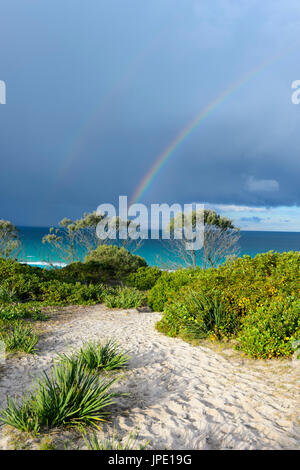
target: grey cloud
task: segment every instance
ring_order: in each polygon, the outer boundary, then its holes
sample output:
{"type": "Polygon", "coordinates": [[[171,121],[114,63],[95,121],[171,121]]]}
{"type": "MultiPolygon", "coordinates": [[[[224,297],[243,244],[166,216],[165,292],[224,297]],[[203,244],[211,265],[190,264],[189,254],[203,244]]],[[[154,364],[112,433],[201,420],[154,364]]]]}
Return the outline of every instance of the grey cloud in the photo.
{"type": "Polygon", "coordinates": [[[278,191],[280,187],[279,182],[273,179],[256,179],[255,177],[251,176],[247,178],[246,184],[246,188],[248,191],[255,192],[269,192],[278,191]]]}

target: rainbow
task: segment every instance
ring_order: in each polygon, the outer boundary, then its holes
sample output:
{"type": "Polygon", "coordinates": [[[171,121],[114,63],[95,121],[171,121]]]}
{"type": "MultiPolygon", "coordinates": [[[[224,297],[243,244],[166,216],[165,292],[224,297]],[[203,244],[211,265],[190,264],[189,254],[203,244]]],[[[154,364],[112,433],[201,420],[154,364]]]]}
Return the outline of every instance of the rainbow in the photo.
{"type": "Polygon", "coordinates": [[[190,135],[210,114],[216,108],[233,93],[249,81],[259,73],[277,61],[281,57],[286,54],[287,49],[260,64],[232,84],[220,94],[194,117],[179,133],[166,149],[159,156],[148,172],[144,177],[135,191],[130,201],[130,204],[137,203],[145,193],[150,186],[156,176],[165,165],[174,153],[185,141],[190,135]]]}

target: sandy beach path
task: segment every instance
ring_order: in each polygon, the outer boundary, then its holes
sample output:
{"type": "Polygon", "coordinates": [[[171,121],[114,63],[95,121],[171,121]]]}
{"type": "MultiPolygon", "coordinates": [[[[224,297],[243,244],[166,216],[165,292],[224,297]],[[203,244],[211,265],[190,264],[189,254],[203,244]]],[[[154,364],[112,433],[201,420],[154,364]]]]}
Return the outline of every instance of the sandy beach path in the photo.
{"type": "MultiPolygon", "coordinates": [[[[178,339],[166,337],[155,330],[155,322],[160,319],[160,314],[134,311],[110,310],[101,305],[76,308],[74,313],[67,309],[65,314],[44,324],[45,333],[40,341],[38,354],[8,359],[0,369],[0,407],[5,406],[5,395],[18,396],[30,388],[35,378],[45,369],[49,369],[56,354],[78,349],[87,340],[115,338],[131,355],[129,369],[115,388],[130,393],[129,397],[122,397],[114,408],[110,428],[114,428],[121,437],[138,428],[141,441],[151,440],[149,448],[158,449],[294,449],[300,446],[299,391],[299,367],[291,361],[255,361],[243,358],[230,350],[219,353],[213,349],[200,346],[194,347],[178,339]]],[[[0,432],[0,449],[6,440],[1,438],[2,428],[0,432]]]]}

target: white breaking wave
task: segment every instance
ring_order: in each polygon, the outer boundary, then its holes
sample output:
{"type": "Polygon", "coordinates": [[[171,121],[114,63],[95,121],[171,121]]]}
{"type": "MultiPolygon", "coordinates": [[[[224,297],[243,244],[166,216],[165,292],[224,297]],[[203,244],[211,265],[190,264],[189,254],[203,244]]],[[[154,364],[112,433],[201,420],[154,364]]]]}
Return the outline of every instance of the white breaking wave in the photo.
{"type": "Polygon", "coordinates": [[[64,267],[68,264],[65,263],[56,262],[52,263],[48,263],[43,261],[20,261],[21,263],[30,265],[35,266],[49,266],[64,267]]]}

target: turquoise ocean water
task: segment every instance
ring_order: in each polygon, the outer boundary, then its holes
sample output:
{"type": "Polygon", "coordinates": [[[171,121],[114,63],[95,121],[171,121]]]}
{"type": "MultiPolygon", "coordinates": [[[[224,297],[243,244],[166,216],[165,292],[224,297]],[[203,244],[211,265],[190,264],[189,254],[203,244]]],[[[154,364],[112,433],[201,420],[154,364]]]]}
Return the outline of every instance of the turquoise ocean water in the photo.
{"type": "MultiPolygon", "coordinates": [[[[240,248],[239,255],[247,254],[254,257],[257,253],[265,252],[272,250],[280,252],[289,251],[300,251],[300,232],[275,232],[253,231],[242,231],[239,244],[240,248]]],[[[22,239],[23,249],[19,257],[20,261],[28,263],[32,265],[44,266],[50,259],[52,263],[60,264],[64,261],[52,252],[47,245],[41,243],[42,237],[49,232],[49,227],[18,227],[22,239]]],[[[136,253],[144,257],[149,265],[155,265],[168,264],[170,257],[170,253],[165,244],[159,240],[152,240],[144,240],[143,244],[136,253]]]]}

